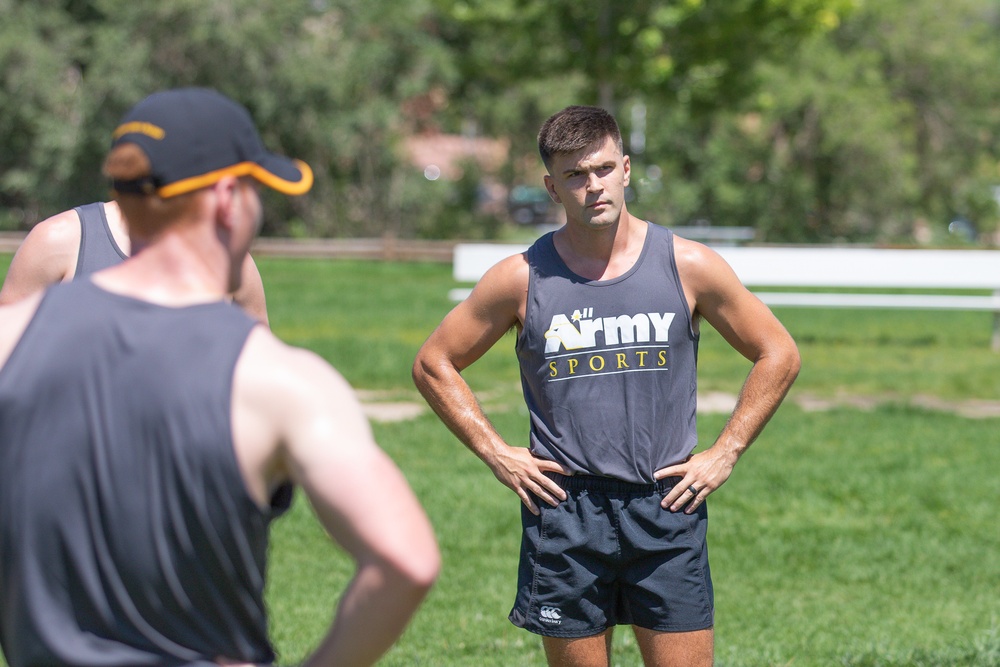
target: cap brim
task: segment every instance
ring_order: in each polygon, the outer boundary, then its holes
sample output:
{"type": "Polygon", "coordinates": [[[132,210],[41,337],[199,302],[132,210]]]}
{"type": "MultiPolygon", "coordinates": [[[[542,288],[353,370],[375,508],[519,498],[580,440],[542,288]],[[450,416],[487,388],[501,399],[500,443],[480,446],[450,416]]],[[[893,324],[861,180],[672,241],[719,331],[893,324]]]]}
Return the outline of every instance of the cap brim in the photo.
{"type": "Polygon", "coordinates": [[[311,168],[304,161],[271,154],[267,154],[264,158],[255,164],[251,171],[250,175],[264,185],[286,195],[301,195],[309,191],[313,184],[314,177],[311,168]]]}

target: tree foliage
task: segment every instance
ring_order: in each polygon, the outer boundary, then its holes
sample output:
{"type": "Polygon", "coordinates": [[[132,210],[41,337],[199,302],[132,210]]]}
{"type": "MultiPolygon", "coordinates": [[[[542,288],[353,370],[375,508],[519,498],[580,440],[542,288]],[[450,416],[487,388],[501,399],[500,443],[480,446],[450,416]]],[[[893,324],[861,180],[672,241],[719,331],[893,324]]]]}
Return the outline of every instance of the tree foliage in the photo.
{"type": "Polygon", "coordinates": [[[248,3],[225,0],[175,0],[169,3],[138,3],[127,0],[103,0],[45,3],[6,0],[17,21],[4,20],[0,35],[0,78],[5,96],[1,122],[7,137],[21,136],[19,150],[3,150],[12,163],[0,182],[5,204],[47,213],[107,195],[98,168],[117,118],[132,104],[153,90],[186,85],[215,87],[246,105],[261,127],[268,147],[307,160],[317,173],[316,186],[308,198],[275,198],[269,207],[268,228],[279,233],[345,234],[377,232],[410,204],[401,199],[396,141],[407,129],[399,108],[406,99],[449,81],[450,61],[444,48],[428,32],[416,29],[427,10],[419,0],[404,5],[388,0],[329,3],[300,0],[248,3]],[[17,94],[22,81],[31,96],[17,94]]]}
{"type": "Polygon", "coordinates": [[[315,235],[484,236],[497,232],[498,218],[479,207],[485,173],[471,162],[457,181],[427,181],[401,148],[407,135],[438,132],[506,138],[511,148],[507,166],[489,177],[505,184],[537,183],[541,173],[533,139],[543,119],[568,103],[602,104],[617,113],[634,166],[635,211],[664,224],[752,225],[769,241],[908,240],[917,226],[940,232],[958,215],[988,231],[998,223],[993,188],[1000,180],[1000,83],[989,68],[1000,57],[998,9],[992,0],[654,0],[574,2],[567,0],[277,0],[179,0],[155,4],[110,0],[0,0],[0,225],[27,225],[46,215],[108,194],[98,169],[112,128],[126,108],[153,90],[182,85],[214,86],[246,105],[262,127],[267,145],[310,162],[317,174],[316,188],[306,197],[269,199],[266,233],[315,235]]]}
{"type": "Polygon", "coordinates": [[[647,209],[664,212],[670,222],[707,218],[717,224],[753,225],[763,240],[789,242],[869,241],[910,242],[930,235],[942,242],[957,241],[946,233],[948,222],[958,216],[974,220],[982,233],[995,229],[998,215],[992,188],[1000,182],[997,145],[1000,129],[996,100],[1000,88],[988,65],[1000,55],[995,37],[998,29],[996,6],[985,0],[963,0],[946,6],[931,0],[885,0],[861,5],[834,30],[812,35],[787,59],[766,58],[755,64],[756,88],[740,102],[702,119],[709,126],[700,134],[686,107],[679,104],[651,124],[660,131],[650,138],[646,156],[666,173],[661,190],[639,194],[647,209]]]}
{"type": "Polygon", "coordinates": [[[464,80],[492,81],[496,87],[517,87],[525,81],[579,75],[583,83],[580,93],[590,102],[614,110],[616,101],[633,96],[637,90],[656,101],[686,99],[706,110],[730,104],[753,88],[752,63],[793,48],[800,39],[822,28],[834,27],[851,4],[848,0],[636,0],[626,3],[603,0],[582,3],[568,0],[438,0],[449,41],[467,54],[464,80]]]}

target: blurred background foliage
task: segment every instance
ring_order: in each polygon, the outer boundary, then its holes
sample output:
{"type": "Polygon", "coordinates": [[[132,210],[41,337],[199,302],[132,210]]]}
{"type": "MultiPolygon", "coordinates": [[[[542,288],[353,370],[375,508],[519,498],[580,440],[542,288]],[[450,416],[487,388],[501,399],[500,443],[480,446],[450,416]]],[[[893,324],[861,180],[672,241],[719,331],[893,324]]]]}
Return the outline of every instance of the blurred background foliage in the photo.
{"type": "Polygon", "coordinates": [[[439,238],[497,238],[520,223],[553,222],[543,201],[515,211],[511,194],[542,183],[534,136],[545,117],[569,104],[599,104],[618,116],[633,165],[632,212],[665,225],[750,226],[766,242],[996,243],[1000,166],[1000,80],[991,69],[1000,59],[1000,5],[994,0],[745,0],[406,0],[172,0],[154,4],[122,0],[0,0],[0,229],[23,229],[60,210],[109,196],[98,169],[112,129],[127,107],[155,89],[187,85],[214,86],[248,106],[270,148],[309,161],[318,176],[315,189],[305,198],[268,198],[265,234],[281,236],[439,238]]]}

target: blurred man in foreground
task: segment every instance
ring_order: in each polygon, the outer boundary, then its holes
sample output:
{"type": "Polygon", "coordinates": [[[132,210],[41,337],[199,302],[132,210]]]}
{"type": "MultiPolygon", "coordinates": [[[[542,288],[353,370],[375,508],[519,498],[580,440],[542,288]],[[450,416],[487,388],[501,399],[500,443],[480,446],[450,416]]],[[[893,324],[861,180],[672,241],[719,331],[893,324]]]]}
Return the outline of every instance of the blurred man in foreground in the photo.
{"type": "Polygon", "coordinates": [[[225,297],[238,288],[243,262],[261,221],[260,183],[291,196],[307,192],[313,180],[308,165],[266,152],[246,110],[213,90],[181,89],[153,94],[133,108],[118,127],[104,167],[129,226],[132,257],[121,264],[0,308],[0,644],[10,665],[256,665],[274,662],[263,597],[269,522],[289,504],[293,484],[301,486],[327,531],[356,561],[358,567],[341,598],[332,624],[307,665],[371,665],[395,642],[437,576],[440,559],[429,522],[399,470],[377,446],[351,388],[326,362],[308,352],[287,346],[225,297]]]}

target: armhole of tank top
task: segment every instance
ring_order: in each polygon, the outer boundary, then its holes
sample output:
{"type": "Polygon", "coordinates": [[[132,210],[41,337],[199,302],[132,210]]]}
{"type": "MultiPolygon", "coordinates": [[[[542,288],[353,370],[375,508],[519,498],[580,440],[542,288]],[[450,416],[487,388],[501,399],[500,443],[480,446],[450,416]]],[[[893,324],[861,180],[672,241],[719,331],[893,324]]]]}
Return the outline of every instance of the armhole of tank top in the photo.
{"type": "Polygon", "coordinates": [[[528,290],[525,295],[524,310],[524,321],[521,326],[521,330],[517,335],[517,340],[514,346],[516,350],[521,345],[528,327],[528,321],[531,317],[533,310],[531,306],[535,291],[535,266],[534,262],[539,262],[544,261],[537,258],[540,252],[555,252],[555,247],[551,246],[552,242],[552,234],[550,233],[543,238],[548,238],[544,243],[550,244],[550,248],[544,250],[538,246],[538,241],[532,244],[528,249],[524,251],[524,258],[528,265],[528,290]]]}
{"type": "Polygon", "coordinates": [[[80,241],[77,254],[76,263],[73,270],[73,280],[78,277],[85,251],[86,237],[87,239],[84,207],[75,207],[74,210],[78,218],[80,225],[80,241]]]}
{"type": "MultiPolygon", "coordinates": [[[[235,476],[234,480],[242,494],[241,502],[245,504],[246,508],[268,522],[287,512],[294,496],[294,483],[290,481],[278,485],[269,495],[265,506],[258,505],[244,476],[239,454],[237,452],[233,416],[236,382],[236,371],[240,361],[243,357],[252,334],[259,323],[253,321],[243,335],[242,344],[238,347],[229,367],[228,386],[228,445],[230,469],[235,476]]],[[[241,315],[246,315],[240,310],[241,315]]]]}
{"type": "Polygon", "coordinates": [[[522,344],[528,328],[529,321],[532,316],[532,304],[535,287],[535,273],[532,258],[536,256],[541,249],[536,247],[535,243],[525,251],[525,259],[528,266],[528,283],[526,293],[525,314],[521,329],[517,336],[514,349],[518,349],[522,344]]]}
{"type": "Polygon", "coordinates": [[[110,223],[107,217],[104,202],[96,203],[97,211],[105,233],[111,246],[117,255],[123,260],[128,259],[128,255],[124,252],[118,243],[111,228],[110,223]]]}
{"type": "Polygon", "coordinates": [[[691,339],[696,342],[700,340],[700,333],[695,332],[693,324],[693,316],[685,294],[676,261],[676,256],[674,242],[675,237],[672,230],[665,228],[667,235],[667,242],[669,253],[669,266],[674,278],[676,288],[680,302],[684,305],[684,310],[687,326],[688,335],[691,339]]]}

